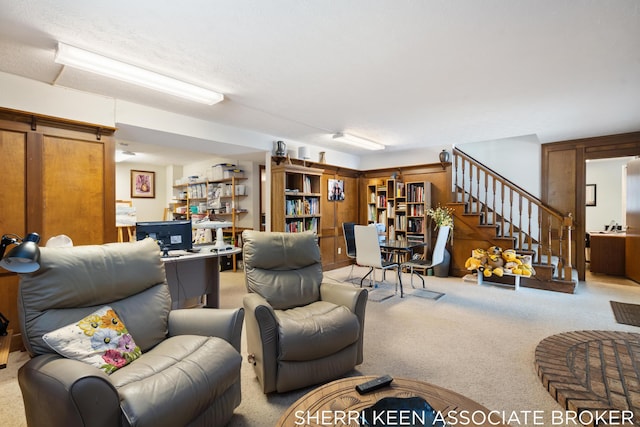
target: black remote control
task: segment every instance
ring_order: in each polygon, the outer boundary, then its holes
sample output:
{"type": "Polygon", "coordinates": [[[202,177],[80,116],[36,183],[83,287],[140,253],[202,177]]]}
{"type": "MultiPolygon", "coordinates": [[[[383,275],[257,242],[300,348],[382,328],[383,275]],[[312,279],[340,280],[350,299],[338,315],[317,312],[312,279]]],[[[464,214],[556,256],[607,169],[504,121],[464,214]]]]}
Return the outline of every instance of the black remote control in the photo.
{"type": "Polygon", "coordinates": [[[365,394],[379,389],[388,386],[394,379],[389,375],[385,375],[380,377],[379,377],[370,381],[360,384],[355,387],[356,391],[360,394],[365,394]]]}

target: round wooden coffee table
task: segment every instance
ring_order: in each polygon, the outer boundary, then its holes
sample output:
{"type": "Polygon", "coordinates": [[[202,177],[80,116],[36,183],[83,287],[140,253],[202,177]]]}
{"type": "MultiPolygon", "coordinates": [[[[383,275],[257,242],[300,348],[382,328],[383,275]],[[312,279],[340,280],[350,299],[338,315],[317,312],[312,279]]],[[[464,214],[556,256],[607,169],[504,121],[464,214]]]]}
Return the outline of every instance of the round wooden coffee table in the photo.
{"type": "Polygon", "coordinates": [[[464,415],[471,420],[464,425],[473,426],[503,426],[497,413],[490,414],[490,410],[474,401],[450,390],[427,383],[409,379],[395,378],[389,386],[361,396],[355,389],[355,385],[377,378],[373,376],[361,376],[337,380],[324,385],[304,395],[290,406],[277,423],[277,427],[306,427],[336,425],[356,427],[360,425],[353,415],[373,405],[379,400],[385,397],[420,397],[426,400],[442,417],[446,421],[451,422],[455,416],[459,425],[464,415]]]}

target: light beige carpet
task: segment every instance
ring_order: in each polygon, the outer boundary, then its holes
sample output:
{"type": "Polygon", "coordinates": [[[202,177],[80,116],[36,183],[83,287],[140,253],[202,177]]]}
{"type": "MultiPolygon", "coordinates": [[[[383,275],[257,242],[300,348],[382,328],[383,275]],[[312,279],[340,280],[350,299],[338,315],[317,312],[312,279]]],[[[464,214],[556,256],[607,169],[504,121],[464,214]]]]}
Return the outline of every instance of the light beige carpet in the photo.
{"type": "MultiPolygon", "coordinates": [[[[523,288],[518,291],[498,286],[481,286],[455,278],[426,277],[427,290],[445,294],[437,300],[414,295],[405,274],[405,299],[395,295],[377,302],[370,302],[367,307],[365,330],[365,362],[348,375],[377,375],[387,373],[395,377],[413,378],[453,390],[477,401],[490,409],[518,415],[518,420],[509,422],[513,426],[551,425],[550,416],[561,408],[542,385],[534,368],[534,354],[537,344],[547,336],[567,331],[590,329],[635,332],[637,328],[616,323],[609,304],[610,299],[640,304],[640,286],[632,282],[604,276],[587,277],[587,282],[581,282],[573,295],[523,288]],[[544,425],[524,417],[524,411],[540,411],[544,425]]],[[[251,366],[246,362],[242,368],[242,403],[237,409],[229,426],[273,426],[287,407],[311,388],[278,395],[264,395],[260,391],[251,366]]],[[[0,370],[0,419],[3,425],[14,427],[24,426],[23,408],[15,376],[16,369],[25,359],[24,354],[15,351],[11,356],[8,369],[0,370]]],[[[221,306],[226,307],[240,306],[245,291],[242,273],[222,272],[221,306]]],[[[350,268],[325,272],[326,280],[340,281],[348,276],[350,268]]],[[[393,293],[394,283],[384,283],[379,290],[393,293]]]]}

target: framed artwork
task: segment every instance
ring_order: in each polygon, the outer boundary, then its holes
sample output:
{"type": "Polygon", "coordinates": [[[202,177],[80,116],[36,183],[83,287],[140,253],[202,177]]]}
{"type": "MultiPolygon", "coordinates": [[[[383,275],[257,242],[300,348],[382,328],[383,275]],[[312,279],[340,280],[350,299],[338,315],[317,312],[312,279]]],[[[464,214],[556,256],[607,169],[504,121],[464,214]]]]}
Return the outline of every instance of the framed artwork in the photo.
{"type": "Polygon", "coordinates": [[[131,170],[131,198],[155,198],[155,172],[149,171],[131,170]]]}
{"type": "Polygon", "coordinates": [[[344,188],[344,180],[328,179],[328,200],[333,201],[341,201],[345,199],[344,188]]]}
{"type": "Polygon", "coordinates": [[[586,206],[596,206],[596,184],[587,184],[586,187],[585,198],[585,202],[586,206]]]}

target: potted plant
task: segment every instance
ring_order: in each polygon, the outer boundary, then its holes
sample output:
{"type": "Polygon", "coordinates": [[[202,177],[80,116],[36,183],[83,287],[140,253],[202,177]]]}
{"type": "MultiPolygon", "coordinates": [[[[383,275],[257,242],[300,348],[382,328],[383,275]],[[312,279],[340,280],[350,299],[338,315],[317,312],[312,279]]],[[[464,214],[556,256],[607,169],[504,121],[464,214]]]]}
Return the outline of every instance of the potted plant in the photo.
{"type": "MultiPolygon", "coordinates": [[[[453,232],[454,228],[453,209],[439,205],[435,208],[429,208],[426,213],[428,217],[430,217],[434,225],[434,230],[438,230],[440,226],[450,226],[449,237],[449,242],[453,245],[453,232]]],[[[445,248],[444,258],[443,262],[433,267],[433,272],[436,277],[448,277],[450,266],[450,261],[451,257],[449,251],[445,248]]]]}

